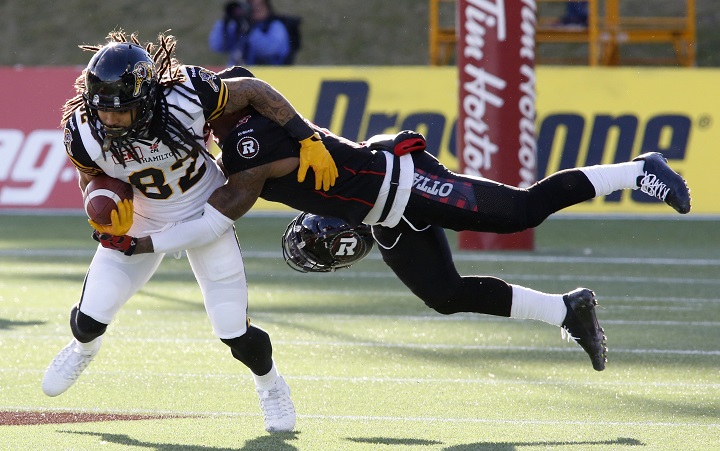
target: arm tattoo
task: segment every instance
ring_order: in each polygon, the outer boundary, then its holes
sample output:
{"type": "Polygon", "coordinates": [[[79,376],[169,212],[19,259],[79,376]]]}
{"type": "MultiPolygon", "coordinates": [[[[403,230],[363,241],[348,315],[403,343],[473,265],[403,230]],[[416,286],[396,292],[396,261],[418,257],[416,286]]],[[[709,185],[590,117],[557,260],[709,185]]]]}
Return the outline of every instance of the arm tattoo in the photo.
{"type": "Polygon", "coordinates": [[[279,92],[266,82],[258,79],[251,78],[227,79],[226,82],[229,89],[229,98],[224,114],[231,114],[244,108],[251,106],[261,114],[282,126],[284,125],[298,113],[286,98],[279,92]]]}

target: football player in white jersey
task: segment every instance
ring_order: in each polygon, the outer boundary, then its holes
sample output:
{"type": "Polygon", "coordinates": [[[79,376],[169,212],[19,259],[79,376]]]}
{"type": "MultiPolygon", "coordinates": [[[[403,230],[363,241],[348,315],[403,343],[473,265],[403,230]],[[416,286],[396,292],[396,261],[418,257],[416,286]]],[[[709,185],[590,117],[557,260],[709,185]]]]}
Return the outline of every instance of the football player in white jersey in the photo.
{"type": "MultiPolygon", "coordinates": [[[[103,173],[133,185],[133,201],[122,202],[110,227],[90,222],[99,231],[121,236],[128,233],[139,237],[203,215],[223,232],[211,243],[187,248],[188,259],[203,294],[206,309],[216,336],[230,347],[233,356],[249,368],[254,378],[267,431],[292,431],[296,417],[288,386],[274,364],[270,339],[266,332],[248,321],[248,295],[242,257],[231,220],[215,211],[206,210],[207,199],[226,179],[205,146],[204,125],[210,120],[252,106],[280,125],[301,143],[305,156],[305,171],[298,175],[298,181],[303,181],[309,166],[317,188],[330,189],[337,175],[335,164],[318,136],[280,93],[263,81],[244,77],[222,80],[213,72],[202,67],[181,65],[173,56],[176,40],[172,36],[161,34],[157,43],[141,44],[136,35],[127,36],[122,30],[110,32],[104,45],[80,47],[95,52],[87,67],[75,82],[76,94],[63,107],[64,142],[68,155],[78,170],[80,187],[83,191],[92,178],[103,173]]],[[[161,262],[164,254],[149,254],[131,257],[99,246],[88,270],[80,300],[71,310],[70,323],[73,339],[52,361],[43,378],[42,389],[49,396],[59,396],[71,386],[99,351],[103,334],[117,312],[150,278],[161,262]]]]}

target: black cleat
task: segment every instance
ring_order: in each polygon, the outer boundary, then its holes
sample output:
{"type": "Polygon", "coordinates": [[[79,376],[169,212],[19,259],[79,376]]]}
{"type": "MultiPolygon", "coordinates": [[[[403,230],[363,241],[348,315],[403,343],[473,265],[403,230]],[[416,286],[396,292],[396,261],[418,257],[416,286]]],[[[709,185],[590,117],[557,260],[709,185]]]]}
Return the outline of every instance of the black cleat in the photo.
{"type": "Polygon", "coordinates": [[[641,191],[649,195],[665,202],[679,213],[684,214],[688,213],[691,208],[691,202],[690,191],[685,180],[668,166],[665,158],[660,152],[651,152],[640,155],[632,160],[635,161],[644,161],[643,175],[639,177],[637,183],[641,191]]]}
{"type": "Polygon", "coordinates": [[[561,327],[562,337],[575,340],[589,355],[595,370],[600,371],[604,370],[607,357],[606,337],[604,333],[604,329],[599,326],[595,312],[595,306],[598,304],[593,291],[585,288],[579,288],[564,295],[563,300],[567,308],[567,313],[561,327]]]}

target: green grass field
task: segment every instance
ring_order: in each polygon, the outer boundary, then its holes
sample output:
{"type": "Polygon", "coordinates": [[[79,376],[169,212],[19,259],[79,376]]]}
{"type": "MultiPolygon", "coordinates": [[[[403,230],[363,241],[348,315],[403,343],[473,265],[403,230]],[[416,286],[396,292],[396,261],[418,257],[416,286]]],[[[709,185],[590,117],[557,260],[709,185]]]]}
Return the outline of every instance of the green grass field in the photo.
{"type": "Polygon", "coordinates": [[[442,316],[427,309],[385,267],[376,251],[355,267],[333,274],[299,274],[284,265],[278,241],[290,217],[244,217],[237,224],[244,250],[250,290],[250,317],[272,335],[276,362],[292,389],[298,415],[297,432],[275,435],[266,434],[250,375],[213,335],[187,261],[168,256],[151,282],[125,306],[108,330],[100,354],[71,389],[57,398],[47,398],[39,386],[45,367],[70,338],[68,311],[78,298],[94,246],[85,219],[79,216],[0,216],[0,411],[70,412],[151,415],[158,419],[14,426],[0,424],[0,449],[15,450],[453,450],[720,450],[720,262],[716,221],[656,220],[551,219],[536,230],[536,252],[458,252],[457,265],[462,273],[492,274],[542,291],[565,292],[580,285],[595,289],[602,307],[598,316],[608,335],[609,365],[603,373],[594,372],[587,357],[576,344],[561,341],[558,329],[543,323],[473,315],[442,316]]]}

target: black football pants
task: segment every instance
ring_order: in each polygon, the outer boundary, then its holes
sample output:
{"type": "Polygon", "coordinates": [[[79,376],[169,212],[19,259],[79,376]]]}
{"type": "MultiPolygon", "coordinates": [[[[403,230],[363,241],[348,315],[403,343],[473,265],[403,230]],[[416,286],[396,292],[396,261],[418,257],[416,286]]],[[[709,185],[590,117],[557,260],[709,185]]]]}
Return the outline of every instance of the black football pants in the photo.
{"type": "Polygon", "coordinates": [[[448,170],[429,154],[419,152],[413,155],[415,165],[415,181],[403,220],[395,227],[373,226],[373,232],[384,260],[407,287],[430,307],[442,314],[472,312],[509,317],[512,303],[512,288],[503,280],[488,276],[459,276],[454,264],[444,229],[502,233],[513,233],[538,226],[550,215],[562,209],[594,197],[596,192],[587,177],[578,169],[565,170],[552,175],[526,189],[520,189],[489,180],[459,175],[448,170]]]}

